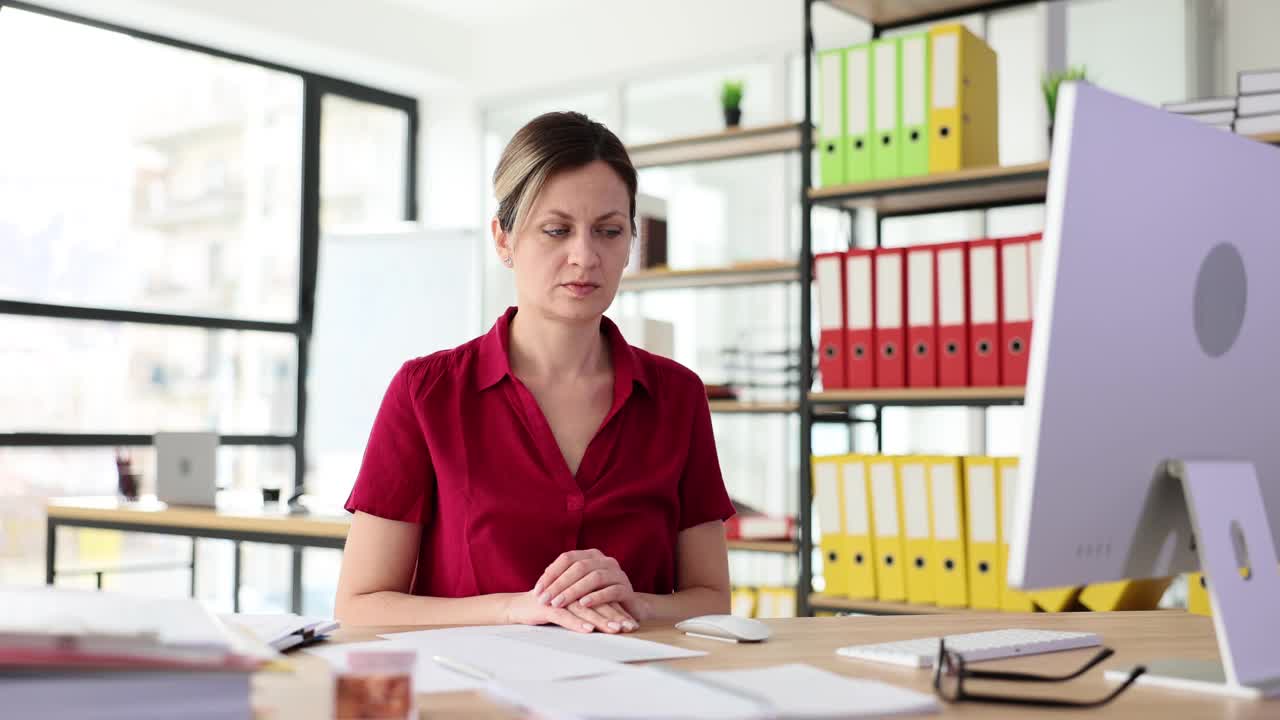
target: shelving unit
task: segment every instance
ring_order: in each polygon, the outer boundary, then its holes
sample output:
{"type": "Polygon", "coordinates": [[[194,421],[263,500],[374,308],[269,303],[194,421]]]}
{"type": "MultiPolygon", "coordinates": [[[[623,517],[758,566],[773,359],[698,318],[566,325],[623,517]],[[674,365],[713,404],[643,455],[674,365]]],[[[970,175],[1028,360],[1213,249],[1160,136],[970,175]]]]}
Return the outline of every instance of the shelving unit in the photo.
{"type": "Polygon", "coordinates": [[[876,404],[900,406],[947,405],[984,406],[1018,404],[1023,400],[1026,389],[1022,387],[957,387],[953,388],[919,388],[848,390],[840,390],[809,393],[809,404],[818,412],[818,408],[864,404],[876,404]]]}
{"type": "Polygon", "coordinates": [[[967,608],[953,608],[881,601],[877,600],[858,600],[810,592],[808,599],[809,609],[817,611],[851,612],[878,615],[929,614],[964,614],[978,611],[967,608]]]}
{"type": "MultiPolygon", "coordinates": [[[[817,188],[809,186],[813,173],[813,138],[807,137],[802,148],[802,176],[806,185],[801,194],[801,251],[799,261],[802,287],[812,286],[812,210],[818,206],[839,208],[853,213],[870,210],[877,214],[875,245],[880,245],[879,226],[884,219],[891,217],[1042,203],[1046,194],[1049,169],[1048,162],[999,167],[975,168],[915,177],[817,188]]],[[[981,407],[1021,404],[1026,390],[1020,387],[972,388],[915,388],[808,392],[801,398],[800,447],[803,455],[810,455],[814,422],[875,423],[879,442],[881,409],[885,406],[950,406],[981,407]],[[870,406],[875,415],[871,421],[853,411],[856,406],[870,406]]],[[[856,601],[813,593],[812,480],[808,461],[801,463],[799,488],[800,570],[797,588],[798,610],[803,617],[816,609],[880,614],[908,614],[964,612],[968,610],[872,601],[856,601]]],[[[878,0],[824,0],[830,5],[871,23],[873,40],[892,28],[940,21],[969,13],[980,13],[1027,3],[1032,0],[979,1],[975,0],[903,0],[895,3],[878,0]]],[[[813,357],[811,293],[801,293],[801,357],[813,357]]],[[[804,62],[804,93],[805,125],[813,125],[814,65],[804,62]]],[[[804,12],[805,59],[815,58],[812,5],[823,0],[802,0],[804,12]]],[[[813,388],[813,368],[802,362],[802,387],[813,388]]]]}
{"type": "Polygon", "coordinates": [[[797,263],[789,261],[757,261],[717,267],[686,269],[652,269],[637,271],[623,276],[619,290],[629,292],[714,287],[726,287],[799,282],[800,271],[797,263]]]}
{"type": "Polygon", "coordinates": [[[798,412],[800,407],[799,402],[745,402],[734,400],[709,400],[710,409],[713,413],[736,414],[788,414],[798,412]]]}
{"type": "MultiPolygon", "coordinates": [[[[693,288],[727,287],[799,282],[804,289],[812,285],[812,209],[819,206],[877,213],[877,218],[993,208],[1042,203],[1047,190],[1049,162],[970,169],[909,178],[817,188],[808,185],[813,175],[813,135],[801,129],[813,127],[812,102],[814,89],[813,64],[804,62],[804,121],[741,129],[629,146],[630,157],[638,168],[716,161],[798,150],[801,157],[801,249],[797,261],[767,261],[722,267],[644,271],[624,277],[620,291],[635,292],[693,288]]],[[[808,460],[814,422],[875,422],[879,428],[880,410],[886,406],[954,406],[980,408],[1022,404],[1026,391],[1020,387],[843,390],[805,393],[794,403],[759,403],[711,400],[711,411],[718,413],[799,413],[801,459],[797,486],[800,535],[797,542],[730,542],[730,550],[798,555],[797,603],[800,616],[821,610],[884,614],[926,614],[963,613],[971,610],[841,598],[812,592],[813,557],[811,468],[808,460]],[[873,408],[876,420],[865,420],[853,412],[855,406],[873,408]]],[[[871,23],[873,39],[888,30],[1028,4],[1033,0],[800,0],[803,6],[805,58],[814,57],[812,5],[823,2],[871,23]]],[[[811,294],[800,292],[800,358],[813,358],[811,294]]],[[[813,387],[812,365],[801,362],[801,388],[813,387]]],[[[1280,146],[1280,133],[1254,136],[1255,140],[1280,146]]]]}
{"type": "Polygon", "coordinates": [[[796,542],[792,541],[737,540],[729,540],[728,545],[730,550],[793,555],[799,550],[796,542]]]}
{"type": "Polygon", "coordinates": [[[1034,203],[1043,200],[1047,188],[1048,162],[1020,165],[964,169],[958,171],[906,178],[810,189],[808,198],[816,204],[842,206],[847,208],[872,210],[878,213],[900,215],[1034,203]]]}
{"type": "MultiPolygon", "coordinates": [[[[721,161],[777,153],[797,152],[812,140],[803,138],[802,123],[784,123],[766,126],[737,128],[720,132],[627,146],[633,165],[641,168],[721,161]]],[[[795,260],[758,260],[722,266],[681,269],[655,268],[629,273],[622,278],[619,291],[631,293],[691,289],[746,287],[798,283],[803,279],[801,269],[795,260]]],[[[709,401],[710,410],[717,414],[750,415],[785,415],[799,412],[802,401],[766,402],[713,399],[709,401]]],[[[729,551],[795,557],[800,550],[797,541],[734,540],[727,543],[729,551]]]]}
{"type": "Polygon", "coordinates": [[[715,133],[692,136],[629,146],[628,152],[634,165],[639,169],[643,168],[749,157],[766,154],[801,150],[802,140],[801,124],[785,123],[765,126],[736,128],[715,133]]]}

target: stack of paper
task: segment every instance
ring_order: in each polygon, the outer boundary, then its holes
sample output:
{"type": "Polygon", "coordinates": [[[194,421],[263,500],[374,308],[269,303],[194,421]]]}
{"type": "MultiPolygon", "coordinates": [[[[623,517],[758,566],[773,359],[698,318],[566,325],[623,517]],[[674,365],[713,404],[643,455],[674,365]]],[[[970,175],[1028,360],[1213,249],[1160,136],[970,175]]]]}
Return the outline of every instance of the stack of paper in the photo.
{"type": "Polygon", "coordinates": [[[570,681],[531,683],[505,683],[488,688],[494,696],[547,717],[611,720],[721,719],[738,718],[795,718],[805,720],[881,717],[895,715],[932,713],[938,711],[937,701],[930,695],[900,688],[879,681],[848,678],[807,665],[791,664],[750,670],[682,673],[656,667],[626,667],[614,673],[570,681]]]}
{"type": "Polygon", "coordinates": [[[122,718],[176,717],[227,718],[248,716],[250,673],[275,657],[274,651],[230,630],[198,602],[184,598],[151,598],[101,592],[38,587],[34,588],[0,588],[0,692],[6,716],[53,718],[65,717],[122,718]]]}
{"type": "Polygon", "coordinates": [[[0,697],[4,698],[4,717],[50,720],[116,720],[168,720],[181,717],[185,720],[241,720],[253,716],[250,701],[250,677],[247,673],[202,671],[158,672],[64,672],[35,675],[15,675],[3,670],[0,674],[0,697]]]}

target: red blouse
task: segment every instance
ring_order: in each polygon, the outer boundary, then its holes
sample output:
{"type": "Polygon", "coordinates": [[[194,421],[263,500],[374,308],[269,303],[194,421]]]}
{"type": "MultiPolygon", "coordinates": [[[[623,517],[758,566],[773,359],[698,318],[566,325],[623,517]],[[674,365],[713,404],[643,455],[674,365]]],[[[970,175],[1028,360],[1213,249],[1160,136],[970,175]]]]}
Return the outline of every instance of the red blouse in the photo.
{"type": "Polygon", "coordinates": [[[565,551],[595,548],[618,561],[637,592],[668,593],[676,590],[676,541],[679,531],[708,521],[729,519],[734,513],[720,472],[705,389],[697,375],[675,362],[630,346],[610,319],[602,319],[602,330],[609,338],[614,374],[613,405],[586,450],[575,477],[571,472],[533,395],[510,371],[507,334],[516,310],[510,307],[487,334],[454,349],[408,361],[393,378],[376,417],[357,479],[345,507],[350,512],[361,511],[393,520],[420,523],[424,528],[411,593],[444,598],[530,590],[549,564],[565,551]]]}

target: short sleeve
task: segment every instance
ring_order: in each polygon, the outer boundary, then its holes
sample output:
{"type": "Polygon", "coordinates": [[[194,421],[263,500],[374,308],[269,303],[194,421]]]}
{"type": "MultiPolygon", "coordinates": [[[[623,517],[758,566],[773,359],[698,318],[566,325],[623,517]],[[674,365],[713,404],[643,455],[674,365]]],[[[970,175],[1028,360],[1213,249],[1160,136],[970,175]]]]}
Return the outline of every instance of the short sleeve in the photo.
{"type": "Polygon", "coordinates": [[[412,361],[403,365],[391,381],[374,421],[358,475],[344,508],[350,512],[361,511],[392,520],[425,524],[433,508],[435,485],[435,475],[426,439],[415,406],[413,389],[423,368],[412,361]]]}
{"type": "Polygon", "coordinates": [[[679,531],[715,520],[726,520],[736,514],[724,484],[715,443],[709,406],[702,383],[699,381],[691,392],[693,407],[693,424],[688,455],[680,483],[680,512],[679,531]]]}

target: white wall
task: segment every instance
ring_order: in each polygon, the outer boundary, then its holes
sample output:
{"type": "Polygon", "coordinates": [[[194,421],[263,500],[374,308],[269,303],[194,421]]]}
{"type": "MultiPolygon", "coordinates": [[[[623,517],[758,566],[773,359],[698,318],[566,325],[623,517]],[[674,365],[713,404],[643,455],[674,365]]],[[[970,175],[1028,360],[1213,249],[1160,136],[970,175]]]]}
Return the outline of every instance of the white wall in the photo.
{"type": "Polygon", "coordinates": [[[1193,92],[1187,66],[1187,8],[1184,0],[1076,0],[1067,4],[1067,61],[1069,65],[1086,65],[1091,81],[1102,87],[1152,105],[1183,99],[1193,92]]]}
{"type": "Polygon", "coordinates": [[[510,99],[573,86],[601,85],[622,75],[634,75],[640,71],[658,73],[678,70],[686,66],[766,56],[780,49],[796,49],[801,45],[803,21],[800,0],[650,0],[646,2],[590,2],[570,17],[551,13],[481,30],[473,44],[471,86],[483,99],[510,99]]]}
{"type": "Polygon", "coordinates": [[[1223,51],[1222,73],[1217,91],[1221,94],[1235,94],[1237,87],[1237,72],[1244,70],[1275,68],[1280,67],[1280,3],[1275,0],[1214,0],[1222,3],[1223,51]]]}

